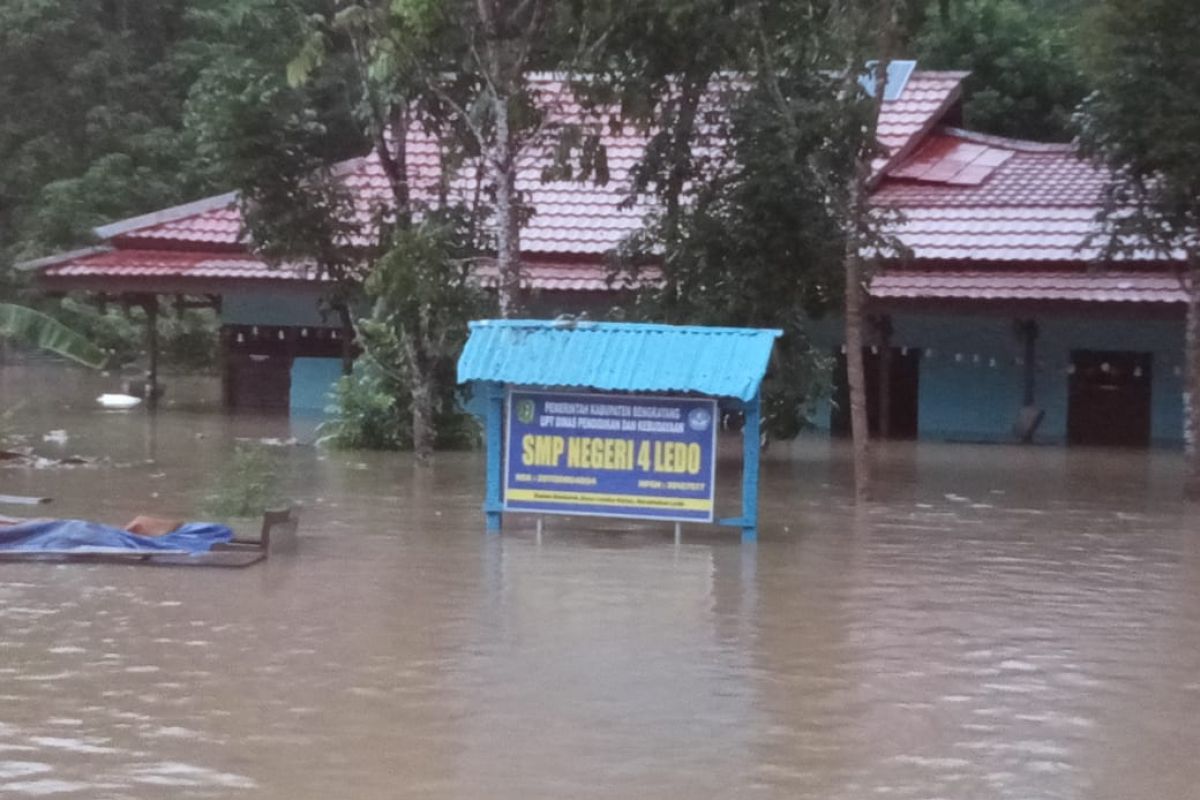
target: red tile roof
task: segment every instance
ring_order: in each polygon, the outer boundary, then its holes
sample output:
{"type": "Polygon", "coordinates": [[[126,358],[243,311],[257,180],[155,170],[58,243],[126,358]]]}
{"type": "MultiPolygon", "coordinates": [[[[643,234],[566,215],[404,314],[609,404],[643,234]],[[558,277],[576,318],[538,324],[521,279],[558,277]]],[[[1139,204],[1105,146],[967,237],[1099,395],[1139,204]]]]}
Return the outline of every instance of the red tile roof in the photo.
{"type": "Polygon", "coordinates": [[[235,204],[231,203],[225,206],[207,210],[183,218],[155,224],[121,233],[116,239],[130,244],[141,243],[167,245],[182,243],[198,246],[226,245],[232,247],[240,247],[244,243],[241,234],[241,216],[235,204]]]}
{"type": "MultiPolygon", "coordinates": [[[[624,205],[629,196],[630,170],[643,155],[647,134],[628,128],[614,131],[596,115],[584,112],[556,76],[537,75],[531,81],[544,98],[543,105],[564,120],[592,120],[606,148],[610,177],[606,185],[566,180],[542,182],[545,149],[534,148],[522,164],[518,187],[535,213],[520,234],[524,255],[599,255],[607,253],[640,228],[653,206],[651,199],[639,196],[629,208],[624,205]]],[[[880,140],[893,156],[900,156],[928,131],[957,99],[965,73],[914,72],[898,99],[884,102],[878,128],[880,140]]],[[[113,240],[116,245],[160,249],[192,246],[209,249],[238,248],[243,246],[240,216],[232,201],[165,221],[150,214],[146,225],[131,228],[115,224],[113,240]]],[[[389,201],[388,183],[375,153],[340,164],[336,170],[354,192],[361,220],[369,220],[389,201]]],[[[416,128],[410,132],[408,158],[411,184],[416,195],[434,190],[442,174],[438,147],[428,135],[416,128]]],[[[452,190],[470,198],[474,188],[472,170],[463,170],[452,183],[452,190]]],[[[708,155],[718,155],[719,143],[699,146],[708,155]]]]}
{"type": "MultiPolygon", "coordinates": [[[[1085,247],[1089,236],[1097,231],[1096,217],[1101,208],[1106,174],[1080,158],[1070,145],[1046,145],[946,129],[929,136],[916,153],[888,171],[872,197],[874,204],[900,209],[905,220],[896,233],[918,261],[1025,262],[1088,262],[1098,255],[1097,245],[1085,247]]],[[[1157,260],[1153,253],[1140,253],[1139,260],[1157,260]]]]}
{"type": "MultiPolygon", "coordinates": [[[[235,253],[119,249],[85,256],[61,264],[48,267],[44,274],[50,279],[77,278],[116,278],[226,280],[295,281],[311,279],[312,272],[301,268],[273,267],[257,257],[235,253]]],[[[521,283],[525,288],[543,290],[604,291],[611,289],[608,266],[593,261],[576,263],[531,261],[524,264],[521,283]]],[[[498,277],[494,263],[482,263],[475,272],[482,285],[494,286],[498,277]]]]}
{"type": "Polygon", "coordinates": [[[883,300],[908,300],[912,299],[1107,302],[1182,303],[1188,299],[1178,277],[1169,274],[1053,271],[908,271],[890,270],[873,278],[868,289],[871,296],[883,300]]]}
{"type": "Polygon", "coordinates": [[[247,254],[212,252],[178,251],[162,251],[119,249],[87,256],[62,264],[48,267],[43,274],[53,278],[82,277],[118,277],[125,278],[148,277],[160,278],[164,277],[205,279],[304,280],[309,276],[303,270],[271,267],[261,259],[247,254]]]}
{"type": "Polygon", "coordinates": [[[877,160],[875,167],[879,171],[898,158],[902,158],[920,142],[922,137],[938,124],[960,96],[962,83],[969,73],[944,71],[919,71],[912,74],[898,99],[883,102],[877,128],[877,137],[889,154],[887,158],[877,160]]]}
{"type": "MultiPolygon", "coordinates": [[[[875,203],[900,208],[905,220],[898,234],[917,259],[911,266],[890,269],[873,280],[870,293],[878,299],[972,299],[1179,302],[1183,295],[1175,279],[1164,273],[1096,274],[1056,267],[1085,262],[1096,254],[1079,248],[1093,228],[1106,176],[1077,157],[1070,146],[1033,143],[934,127],[958,99],[963,73],[916,72],[898,99],[884,103],[878,133],[890,156],[875,164],[882,177],[873,196],[875,203]],[[975,268],[990,261],[992,271],[975,268]]],[[[610,179],[604,187],[585,182],[540,180],[544,160],[537,153],[525,159],[518,185],[535,212],[522,233],[522,250],[526,259],[523,286],[547,290],[602,291],[611,289],[602,256],[639,228],[653,204],[645,197],[626,208],[630,170],[644,152],[645,134],[600,127],[608,152],[610,179]]],[[[48,278],[138,278],[294,280],[304,277],[301,271],[276,270],[244,251],[240,218],[231,196],[223,196],[101,228],[117,251],[84,255],[44,269],[48,278]]],[[[336,169],[354,193],[362,220],[371,219],[390,196],[384,174],[373,154],[343,163],[336,169]]],[[[425,134],[414,130],[409,137],[410,182],[416,195],[433,190],[442,175],[438,148],[425,134]]],[[[585,119],[585,114],[557,81],[542,75],[536,84],[547,96],[546,103],[565,119],[585,119]]],[[[468,197],[476,187],[465,172],[452,181],[451,190],[468,197]]],[[[495,266],[484,263],[477,274],[485,286],[496,283],[495,266]]],[[[705,153],[718,156],[720,147],[710,141],[705,153]]]]}

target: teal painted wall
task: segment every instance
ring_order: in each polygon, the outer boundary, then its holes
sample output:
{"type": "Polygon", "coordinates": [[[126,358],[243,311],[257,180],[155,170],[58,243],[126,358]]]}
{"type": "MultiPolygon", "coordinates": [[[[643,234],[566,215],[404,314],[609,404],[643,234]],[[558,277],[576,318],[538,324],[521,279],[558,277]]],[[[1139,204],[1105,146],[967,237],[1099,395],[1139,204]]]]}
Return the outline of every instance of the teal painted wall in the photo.
{"type": "MultiPolygon", "coordinates": [[[[1009,317],[978,315],[893,314],[893,346],[921,348],[918,433],[922,439],[978,441],[1012,441],[1011,430],[1022,401],[1024,367],[1017,361],[1024,354],[1009,317]]],[[[1182,406],[1183,320],[1108,319],[1059,316],[1038,318],[1036,404],[1047,412],[1036,439],[1049,443],[1066,442],[1069,368],[1072,349],[1151,352],[1153,359],[1151,437],[1157,446],[1180,446],[1182,442],[1182,406]]],[[[825,320],[811,324],[812,341],[832,352],[843,342],[841,320],[825,320]]],[[[819,429],[829,429],[829,405],[827,401],[819,407],[813,421],[819,429]]]]}
{"type": "Polygon", "coordinates": [[[291,367],[290,409],[294,412],[323,412],[330,402],[329,395],[334,385],[341,376],[341,360],[333,358],[295,358],[291,367]]]}
{"type": "Polygon", "coordinates": [[[232,291],[223,294],[221,319],[223,324],[238,325],[340,327],[332,314],[323,320],[319,310],[320,290],[310,287],[298,287],[286,291],[274,290],[252,291],[232,291]]]}

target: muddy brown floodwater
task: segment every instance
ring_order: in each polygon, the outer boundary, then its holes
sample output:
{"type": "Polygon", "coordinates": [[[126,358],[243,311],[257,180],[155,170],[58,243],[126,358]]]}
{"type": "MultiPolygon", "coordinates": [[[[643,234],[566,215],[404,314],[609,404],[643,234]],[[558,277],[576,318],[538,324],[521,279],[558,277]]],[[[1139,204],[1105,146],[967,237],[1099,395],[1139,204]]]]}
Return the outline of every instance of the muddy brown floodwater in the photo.
{"type": "MultiPolygon", "coordinates": [[[[303,502],[301,553],[240,571],[91,565],[0,565],[0,795],[126,798],[756,798],[998,798],[1161,799],[1200,797],[1200,532],[1179,501],[1179,454],[952,445],[895,445],[882,450],[881,502],[856,514],[847,501],[848,458],[843,448],[814,439],[772,450],[764,466],[763,529],[758,546],[741,546],[733,532],[689,528],[678,547],[668,527],[551,519],[540,543],[529,520],[515,519],[502,537],[485,537],[480,513],[482,460],[478,454],[442,454],[430,474],[418,474],[403,455],[328,454],[305,445],[280,447],[292,494],[303,502]]],[[[0,470],[0,493],[53,495],[55,513],[119,522],[145,510],[188,515],[238,436],[287,438],[295,432],[286,420],[225,416],[201,409],[111,414],[91,409],[87,381],[60,395],[85,399],[29,402],[14,419],[42,453],[110,457],[112,465],[52,470],[0,470]],[[68,432],[65,445],[40,440],[52,428],[68,432]]],[[[9,367],[0,384],[0,408],[62,380],[9,367]]],[[[736,464],[721,477],[734,490],[736,464]]]]}

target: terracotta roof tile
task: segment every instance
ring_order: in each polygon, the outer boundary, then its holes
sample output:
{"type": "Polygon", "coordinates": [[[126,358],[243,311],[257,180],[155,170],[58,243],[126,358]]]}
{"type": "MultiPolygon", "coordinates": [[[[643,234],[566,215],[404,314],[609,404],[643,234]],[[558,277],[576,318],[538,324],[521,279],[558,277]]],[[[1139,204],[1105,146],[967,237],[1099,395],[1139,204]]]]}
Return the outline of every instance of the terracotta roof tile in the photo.
{"type": "MultiPolygon", "coordinates": [[[[876,205],[900,209],[904,220],[896,232],[918,261],[1087,261],[1099,256],[1098,243],[1089,242],[1089,237],[1097,232],[1096,217],[1101,208],[1106,175],[1066,145],[1048,145],[945,129],[929,136],[914,154],[889,170],[871,198],[876,205]]],[[[1138,260],[1157,260],[1157,255],[1148,252],[1134,255],[1138,260]]]]}
{"type": "MultiPolygon", "coordinates": [[[[648,136],[628,128],[614,131],[596,115],[585,114],[556,77],[540,75],[533,82],[546,99],[546,105],[564,119],[595,123],[607,150],[610,175],[607,185],[572,181],[541,181],[545,150],[534,149],[524,162],[517,186],[534,212],[522,234],[522,251],[529,255],[598,255],[608,252],[641,227],[653,204],[650,198],[640,197],[628,208],[630,171],[640,158],[648,136]]],[[[881,142],[895,155],[910,145],[914,137],[928,130],[957,95],[965,73],[914,72],[898,99],[883,103],[878,131],[881,142]]],[[[146,248],[181,247],[189,244],[238,248],[244,244],[237,206],[230,205],[167,222],[122,232],[115,243],[146,248]]],[[[337,169],[346,185],[354,189],[360,219],[367,221],[389,203],[388,183],[377,158],[373,154],[340,164],[337,169]]],[[[433,140],[416,126],[410,133],[408,158],[411,184],[416,195],[432,192],[441,178],[440,153],[433,140]]],[[[471,196],[475,187],[469,170],[462,170],[450,187],[465,198],[471,196]]],[[[696,151],[708,156],[719,157],[720,142],[701,140],[696,151]]],[[[712,134],[712,124],[704,127],[712,134]]]]}
{"type": "MultiPolygon", "coordinates": [[[[48,267],[43,273],[48,278],[160,278],[195,279],[204,282],[214,279],[285,281],[310,280],[312,272],[298,267],[272,267],[263,260],[250,256],[217,252],[158,251],[122,249],[82,257],[64,264],[48,267]]],[[[594,262],[536,262],[525,262],[522,277],[522,285],[530,289],[602,291],[622,287],[622,282],[610,283],[608,266],[594,262]]],[[[495,285],[498,275],[494,264],[486,263],[479,266],[476,273],[483,285],[495,285]]]]}
{"type": "Polygon", "coordinates": [[[1168,274],[1065,271],[912,271],[890,270],[873,278],[868,292],[877,299],[935,299],[1106,302],[1183,303],[1188,299],[1177,277],[1168,274]]]}
{"type": "Polygon", "coordinates": [[[141,277],[226,278],[264,280],[305,280],[310,275],[301,269],[273,268],[262,260],[252,256],[217,252],[171,251],[154,251],[119,249],[113,251],[90,256],[48,268],[44,274],[52,278],[75,277],[113,277],[130,278],[141,277]]]}

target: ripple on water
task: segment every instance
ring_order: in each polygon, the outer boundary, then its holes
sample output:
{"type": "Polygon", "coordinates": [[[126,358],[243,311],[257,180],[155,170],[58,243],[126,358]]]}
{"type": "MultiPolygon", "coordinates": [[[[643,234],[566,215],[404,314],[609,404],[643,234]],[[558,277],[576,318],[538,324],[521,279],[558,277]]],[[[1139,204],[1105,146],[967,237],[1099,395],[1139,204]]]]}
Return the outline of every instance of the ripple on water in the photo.
{"type": "Polygon", "coordinates": [[[6,781],[15,778],[23,778],[52,771],[52,766],[40,762],[20,761],[0,761],[0,780],[6,781]]]}
{"type": "Polygon", "coordinates": [[[124,771],[129,779],[136,783],[149,785],[196,788],[251,789],[257,788],[256,782],[247,777],[231,773],[222,772],[181,762],[161,762],[153,764],[136,766],[124,771]]]}
{"type": "Polygon", "coordinates": [[[41,779],[39,780],[7,783],[0,787],[6,793],[17,794],[29,796],[46,796],[77,793],[98,788],[97,785],[70,781],[51,779],[41,779]]]}
{"type": "Polygon", "coordinates": [[[117,749],[103,745],[109,740],[100,738],[71,738],[40,736],[33,736],[28,740],[34,744],[46,748],[61,750],[83,754],[108,754],[121,752],[117,749]]]}

